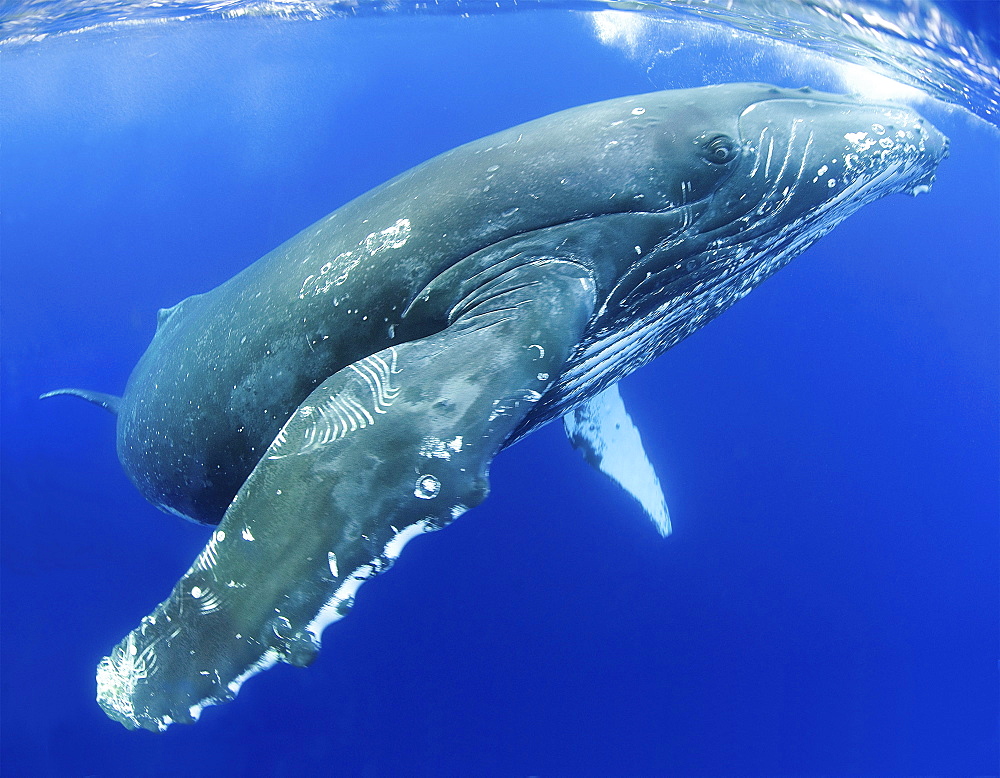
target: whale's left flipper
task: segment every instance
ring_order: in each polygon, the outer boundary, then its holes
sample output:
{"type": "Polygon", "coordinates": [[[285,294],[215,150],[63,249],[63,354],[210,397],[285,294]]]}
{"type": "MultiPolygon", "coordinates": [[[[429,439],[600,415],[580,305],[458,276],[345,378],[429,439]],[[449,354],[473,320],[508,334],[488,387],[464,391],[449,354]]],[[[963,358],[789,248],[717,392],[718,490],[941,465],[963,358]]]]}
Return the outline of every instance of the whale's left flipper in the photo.
{"type": "Polygon", "coordinates": [[[322,383],[292,415],[239,492],[210,541],[170,595],[100,663],[97,674],[98,700],[108,714],[127,726],[161,730],[173,722],[195,720],[203,707],[233,698],[246,678],[282,660],[303,667],[314,659],[323,627],[345,614],[361,581],[389,567],[409,538],[444,525],[486,497],[489,462],[559,374],[573,347],[578,343],[594,309],[594,285],[587,270],[570,261],[534,259],[505,272],[462,300],[449,314],[450,325],[436,334],[385,349],[348,366],[322,383]]]}

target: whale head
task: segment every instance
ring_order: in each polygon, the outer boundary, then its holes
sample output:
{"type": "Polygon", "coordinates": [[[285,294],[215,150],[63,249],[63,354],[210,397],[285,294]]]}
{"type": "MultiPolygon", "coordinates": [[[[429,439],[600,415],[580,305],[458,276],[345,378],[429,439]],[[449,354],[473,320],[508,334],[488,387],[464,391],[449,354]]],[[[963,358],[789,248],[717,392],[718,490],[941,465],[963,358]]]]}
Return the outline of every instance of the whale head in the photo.
{"type": "Polygon", "coordinates": [[[545,418],[552,418],[650,361],[706,324],[856,211],[879,198],[894,193],[918,194],[931,188],[938,163],[948,155],[948,139],[912,109],[801,89],[789,90],[763,84],[729,84],[695,89],[657,92],[598,104],[590,161],[576,164],[591,171],[595,183],[609,170],[615,197],[604,200],[628,203],[623,214],[605,234],[602,250],[620,257],[610,289],[587,340],[561,378],[545,418]],[[618,156],[608,162],[608,144],[618,156]],[[609,128],[619,134],[608,141],[609,128]]]}
{"type": "MultiPolygon", "coordinates": [[[[930,189],[939,162],[948,155],[948,139],[913,110],[902,106],[873,104],[849,97],[816,92],[809,89],[790,90],[759,84],[733,84],[663,94],[660,105],[646,112],[685,117],[674,128],[649,142],[660,153],[661,191],[668,194],[656,209],[664,215],[683,213],[666,224],[658,244],[624,274],[612,298],[622,315],[631,316],[657,309],[676,322],[663,330],[658,354],[735,302],[854,212],[877,199],[893,193],[919,194],[930,189]]],[[[642,101],[653,104],[653,94],[642,101]]]]}

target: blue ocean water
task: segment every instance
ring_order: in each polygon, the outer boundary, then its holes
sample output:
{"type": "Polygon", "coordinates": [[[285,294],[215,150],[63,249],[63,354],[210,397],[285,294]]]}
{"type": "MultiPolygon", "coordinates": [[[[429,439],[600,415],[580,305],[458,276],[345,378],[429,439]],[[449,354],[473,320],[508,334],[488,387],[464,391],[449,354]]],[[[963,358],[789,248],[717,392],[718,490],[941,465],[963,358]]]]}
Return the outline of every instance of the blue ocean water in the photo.
{"type": "Polygon", "coordinates": [[[1000,510],[1000,139],[995,128],[960,109],[922,100],[916,106],[952,139],[930,194],[882,199],[852,217],[718,320],[621,384],[667,493],[675,534],[662,540],[629,497],[587,466],[553,424],[502,453],[493,465],[491,498],[444,531],[412,540],[392,571],[365,584],[349,617],[327,629],[319,659],[307,671],[281,665],[247,682],[235,703],[206,710],[198,724],[158,734],[125,731],[94,703],[94,666],[166,594],[207,540],[208,530],[162,514],[143,501],[115,461],[113,418],[68,398],[38,402],[41,392],[71,385],[118,393],[154,331],[156,310],[216,286],[314,220],[397,173],[457,144],[565,107],[652,89],[749,79],[836,89],[845,71],[760,42],[562,9],[493,15],[393,15],[312,21],[245,18],[104,29],[0,49],[2,249],[2,704],[0,770],[10,776],[990,775],[997,774],[1000,510]]]}

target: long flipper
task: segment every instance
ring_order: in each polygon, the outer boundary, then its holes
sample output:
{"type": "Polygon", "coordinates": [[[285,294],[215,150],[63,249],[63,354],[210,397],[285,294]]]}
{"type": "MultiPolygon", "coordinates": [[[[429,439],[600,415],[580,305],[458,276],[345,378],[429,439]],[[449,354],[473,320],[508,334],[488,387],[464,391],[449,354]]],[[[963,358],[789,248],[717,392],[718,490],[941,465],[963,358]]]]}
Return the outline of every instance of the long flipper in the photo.
{"type": "Polygon", "coordinates": [[[557,377],[594,309],[593,283],[586,271],[571,262],[538,260],[516,267],[488,283],[450,315],[453,323],[438,334],[383,350],[345,368],[320,385],[293,414],[235,498],[212,538],[170,595],[100,663],[97,674],[98,700],[108,714],[126,726],[162,730],[172,722],[196,720],[203,707],[233,698],[246,678],[282,660],[303,667],[315,658],[322,629],[345,614],[361,581],[387,569],[410,537],[442,527],[487,496],[489,464],[513,430],[557,377]]]}
{"type": "Polygon", "coordinates": [[[635,498],[642,506],[663,537],[671,533],[670,517],[660,483],[644,449],[640,435],[625,407],[616,384],[563,416],[564,427],[570,441],[594,467],[607,475],[635,498]]]}

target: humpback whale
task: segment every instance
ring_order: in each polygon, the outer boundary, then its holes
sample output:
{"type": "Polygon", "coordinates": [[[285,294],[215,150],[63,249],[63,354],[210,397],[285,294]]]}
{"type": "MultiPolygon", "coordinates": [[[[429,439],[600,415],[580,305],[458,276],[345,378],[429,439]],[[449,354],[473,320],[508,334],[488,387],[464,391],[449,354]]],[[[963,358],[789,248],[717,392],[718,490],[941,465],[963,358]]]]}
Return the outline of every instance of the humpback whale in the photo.
{"type": "Polygon", "coordinates": [[[911,109],[829,94],[757,84],[730,84],[625,97],[565,110],[461,146],[401,174],[313,224],[215,289],[160,311],[155,336],[132,373],[122,397],[63,389],[117,412],[117,450],[124,469],[145,497],[163,510],[214,526],[209,541],[170,594],[98,664],[97,699],[107,714],[128,727],[156,731],[197,720],[204,707],[233,699],[246,679],[280,661],[304,667],[315,659],[324,627],[346,615],[362,582],[390,567],[410,538],[443,527],[487,497],[489,465],[498,452],[549,421],[561,418],[574,445],[640,502],[663,535],[671,530],[667,503],[615,384],[710,321],[855,211],[886,194],[926,192],[947,149],[947,139],[911,109]]]}

